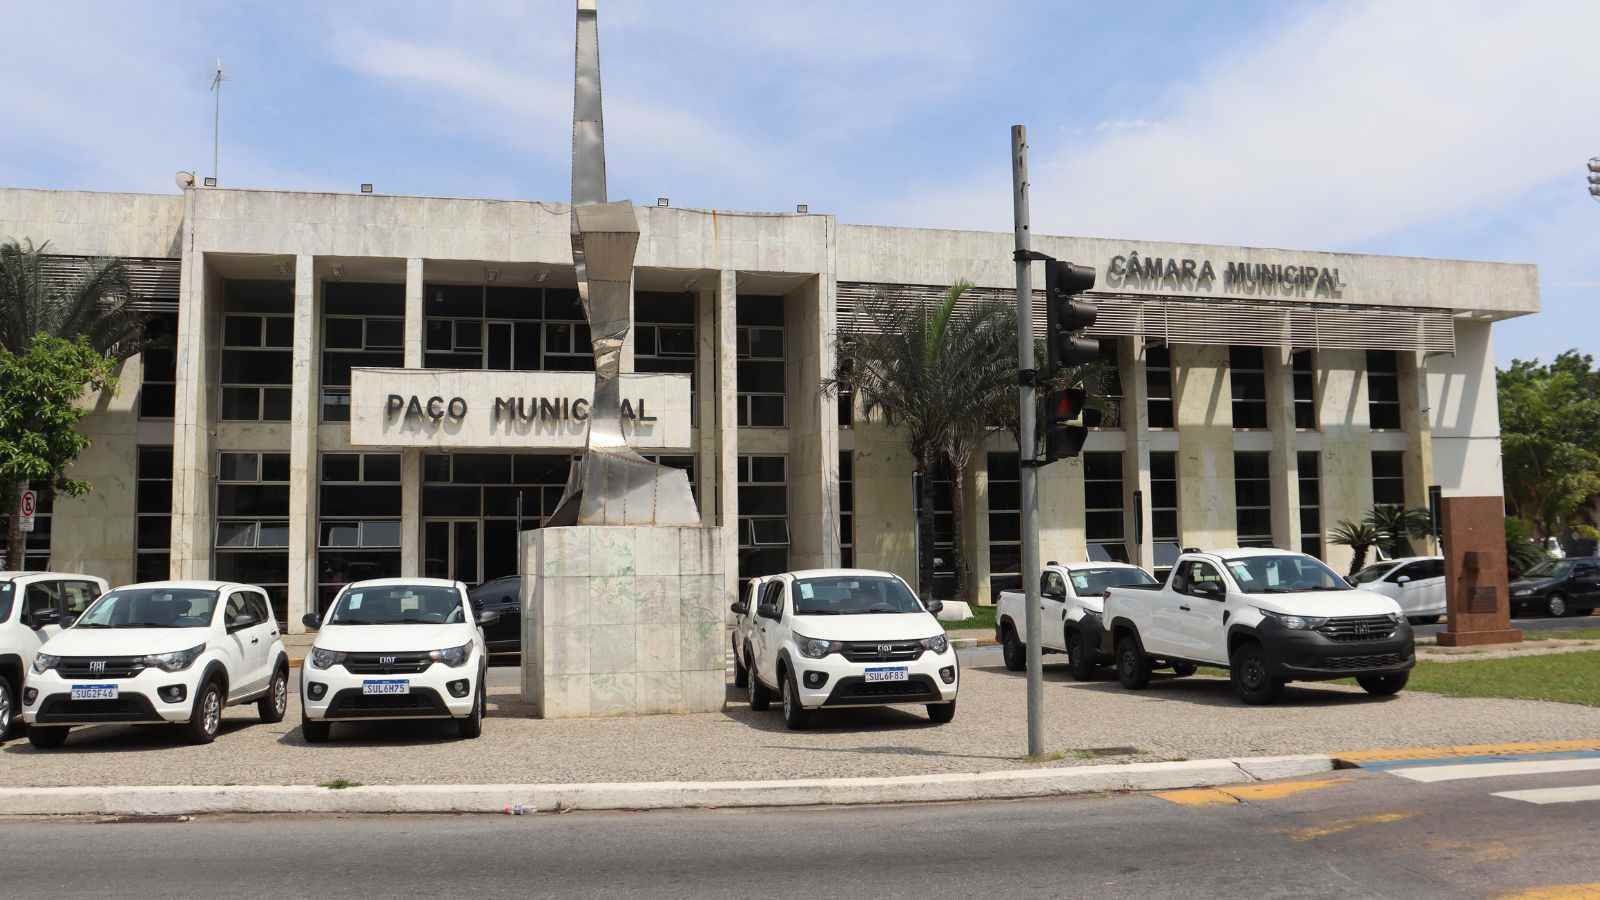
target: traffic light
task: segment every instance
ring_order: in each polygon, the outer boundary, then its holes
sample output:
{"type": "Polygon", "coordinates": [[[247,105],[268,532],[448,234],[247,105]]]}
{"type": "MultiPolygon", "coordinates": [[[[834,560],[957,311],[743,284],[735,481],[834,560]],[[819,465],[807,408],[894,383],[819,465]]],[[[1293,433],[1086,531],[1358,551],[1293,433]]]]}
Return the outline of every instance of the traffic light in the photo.
{"type": "Polygon", "coordinates": [[[1099,346],[1095,341],[1079,336],[1080,332],[1094,324],[1097,317],[1096,305],[1076,296],[1094,287],[1096,274],[1093,268],[1052,259],[1045,259],[1047,314],[1046,345],[1047,351],[1045,378],[1053,378],[1061,368],[1096,361],[1099,357],[1099,346]]]}
{"type": "Polygon", "coordinates": [[[1087,438],[1089,429],[1098,426],[1102,419],[1101,411],[1087,408],[1087,392],[1082,388],[1069,388],[1049,391],[1045,396],[1041,418],[1045,435],[1045,463],[1078,456],[1087,438]]]}

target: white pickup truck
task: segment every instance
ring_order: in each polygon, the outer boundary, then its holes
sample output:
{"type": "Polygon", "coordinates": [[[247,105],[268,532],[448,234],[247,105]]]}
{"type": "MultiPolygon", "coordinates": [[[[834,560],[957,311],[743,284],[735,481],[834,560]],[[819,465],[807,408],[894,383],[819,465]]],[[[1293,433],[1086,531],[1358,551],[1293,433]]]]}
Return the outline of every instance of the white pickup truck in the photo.
{"type": "Polygon", "coordinates": [[[1209,552],[1185,550],[1163,585],[1113,587],[1104,600],[1102,651],[1114,654],[1121,683],[1130,690],[1143,689],[1149,682],[1152,668],[1171,665],[1184,675],[1195,663],[1229,668],[1236,693],[1246,704],[1271,704],[1287,681],[1353,678],[1371,695],[1391,695],[1404,688],[1415,661],[1412,630],[1396,600],[1353,587],[1321,562],[1305,554],[1269,549],[1238,549],[1209,552]]]}
{"type": "MultiPolygon", "coordinates": [[[[1103,597],[1107,589],[1116,586],[1157,585],[1156,580],[1143,569],[1133,565],[1113,562],[1071,562],[1064,565],[1051,560],[1040,575],[1041,647],[1047,652],[1058,652],[1067,654],[1072,676],[1079,681],[1092,680],[1097,666],[1110,663],[1113,658],[1100,652],[1101,645],[1103,597]]],[[[996,640],[1001,644],[1005,665],[1012,671],[1023,671],[1026,665],[1025,595],[1022,590],[1000,592],[996,619],[996,640]]]]}

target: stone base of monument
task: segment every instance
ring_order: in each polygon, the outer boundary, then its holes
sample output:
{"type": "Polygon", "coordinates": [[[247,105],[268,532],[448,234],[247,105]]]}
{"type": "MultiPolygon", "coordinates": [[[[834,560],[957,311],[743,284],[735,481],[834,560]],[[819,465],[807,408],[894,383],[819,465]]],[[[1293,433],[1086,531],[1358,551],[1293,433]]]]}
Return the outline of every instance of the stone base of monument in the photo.
{"type": "Polygon", "coordinates": [[[523,620],[522,698],[538,718],[618,716],[716,711],[723,707],[726,681],[724,615],[731,598],[724,596],[720,528],[699,526],[567,526],[522,532],[520,552],[523,620]]]}

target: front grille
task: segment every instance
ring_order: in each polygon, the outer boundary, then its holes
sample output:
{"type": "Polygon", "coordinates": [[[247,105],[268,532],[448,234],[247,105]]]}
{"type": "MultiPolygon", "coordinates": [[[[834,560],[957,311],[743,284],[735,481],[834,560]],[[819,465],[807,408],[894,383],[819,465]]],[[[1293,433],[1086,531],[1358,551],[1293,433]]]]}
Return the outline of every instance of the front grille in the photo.
{"type": "Polygon", "coordinates": [[[841,679],[830,695],[825,705],[840,705],[896,702],[938,701],[942,698],[932,678],[926,675],[913,675],[907,681],[887,682],[866,682],[863,677],[855,676],[841,679]]]}
{"type": "Polygon", "coordinates": [[[72,700],[69,694],[57,694],[48,697],[42,702],[34,720],[40,724],[112,722],[120,723],[164,721],[155,711],[148,698],[140,694],[125,694],[111,700],[72,700]]]}
{"type": "Polygon", "coordinates": [[[58,662],[56,670],[58,675],[64,679],[79,680],[117,679],[135,677],[146,668],[141,656],[127,656],[125,657],[64,657],[58,662]]]}
{"type": "Polygon", "coordinates": [[[1364,616],[1331,619],[1317,631],[1334,642],[1356,642],[1388,639],[1399,625],[1387,616],[1364,616]]]}
{"type": "Polygon", "coordinates": [[[370,695],[364,694],[361,688],[346,688],[335,694],[326,713],[328,719],[412,716],[449,716],[448,710],[437,692],[429,688],[415,688],[406,694],[386,694],[370,695]]]}
{"type": "Polygon", "coordinates": [[[1397,653],[1384,654],[1344,656],[1329,657],[1321,663],[1321,667],[1329,670],[1350,671],[1399,667],[1405,664],[1407,657],[1397,653]]]}
{"type": "Polygon", "coordinates": [[[845,642],[841,653],[850,662],[875,662],[910,661],[919,658],[923,650],[921,641],[903,641],[881,642],[861,641],[863,642],[845,642]]]}
{"type": "Polygon", "coordinates": [[[348,653],[344,662],[345,668],[353,674],[416,674],[426,671],[431,664],[428,652],[389,653],[348,653]]]}

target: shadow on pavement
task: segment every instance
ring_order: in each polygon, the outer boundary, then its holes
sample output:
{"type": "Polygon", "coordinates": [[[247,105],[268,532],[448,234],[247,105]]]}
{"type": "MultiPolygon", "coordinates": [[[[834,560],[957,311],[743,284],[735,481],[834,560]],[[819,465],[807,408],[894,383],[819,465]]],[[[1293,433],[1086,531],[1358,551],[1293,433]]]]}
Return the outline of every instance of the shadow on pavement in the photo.
{"type": "MultiPolygon", "coordinates": [[[[0,748],[0,752],[8,754],[70,754],[74,752],[116,753],[168,748],[197,747],[186,740],[177,725],[150,724],[146,725],[94,725],[73,727],[65,744],[60,748],[45,750],[34,748],[27,740],[25,730],[0,748]]],[[[219,740],[233,733],[262,724],[252,710],[250,715],[232,718],[224,718],[220,724],[217,736],[219,740]]]]}

